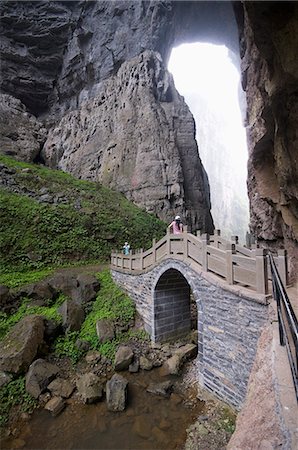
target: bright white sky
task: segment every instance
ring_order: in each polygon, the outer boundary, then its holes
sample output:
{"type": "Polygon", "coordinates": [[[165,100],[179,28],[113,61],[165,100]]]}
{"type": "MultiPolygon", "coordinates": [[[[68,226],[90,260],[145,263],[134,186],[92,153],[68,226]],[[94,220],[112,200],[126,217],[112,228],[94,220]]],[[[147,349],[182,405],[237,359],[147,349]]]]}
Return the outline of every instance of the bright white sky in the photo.
{"type": "MultiPolygon", "coordinates": [[[[195,117],[195,111],[192,110],[192,104],[195,105],[195,98],[199,96],[205,98],[209,108],[222,115],[222,119],[225,131],[224,139],[231,150],[231,159],[237,168],[243,170],[245,179],[246,179],[247,146],[245,129],[243,125],[239,104],[238,89],[240,77],[239,73],[234,65],[228,55],[228,49],[224,46],[202,43],[194,43],[192,44],[184,44],[176,48],[173,48],[168,67],[169,71],[173,74],[175,85],[179,93],[185,97],[186,102],[190,107],[195,117]]],[[[201,155],[204,163],[204,155],[201,155]]]]}

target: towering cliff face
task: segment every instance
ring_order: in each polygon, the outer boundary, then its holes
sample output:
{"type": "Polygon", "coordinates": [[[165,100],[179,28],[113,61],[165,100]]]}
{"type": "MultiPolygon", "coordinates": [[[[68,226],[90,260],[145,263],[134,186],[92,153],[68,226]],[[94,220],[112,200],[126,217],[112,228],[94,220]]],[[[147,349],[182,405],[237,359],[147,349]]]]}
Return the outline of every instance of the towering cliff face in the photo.
{"type": "Polygon", "coordinates": [[[78,108],[64,115],[61,121],[49,130],[48,138],[42,152],[42,157],[47,165],[69,172],[80,178],[98,181],[124,193],[129,199],[165,220],[169,221],[174,213],[180,211],[192,229],[203,229],[211,231],[213,226],[209,211],[210,207],[207,178],[198,155],[193,118],[182,97],[177,93],[171,76],[164,68],[159,54],[151,51],[145,51],[138,56],[122,64],[116,75],[108,78],[93,89],[92,97],[88,99],[88,92],[83,93],[78,108]]]}
{"type": "Polygon", "coordinates": [[[249,2],[244,4],[244,11],[237,11],[241,35],[242,81],[247,97],[247,123],[249,152],[248,175],[248,190],[250,201],[251,229],[261,244],[271,247],[285,245],[289,252],[290,270],[293,275],[297,274],[298,250],[298,119],[298,62],[297,57],[298,39],[297,35],[298,19],[298,5],[293,2],[270,2],[261,3],[249,2]]]}
{"type": "MultiPolygon", "coordinates": [[[[150,57],[146,50],[158,52],[166,63],[171,47],[180,43],[201,40],[227,45],[232,51],[238,52],[231,4],[227,2],[121,1],[115,2],[105,1],[5,2],[1,3],[1,54],[2,64],[1,91],[21,100],[31,113],[38,117],[50,132],[42,154],[46,161],[84,177],[100,180],[122,190],[132,199],[166,218],[182,208],[192,228],[202,225],[208,232],[212,227],[209,210],[209,197],[208,184],[198,156],[194,155],[196,146],[193,135],[193,122],[185,105],[174,89],[158,57],[152,53],[150,57]],[[132,124],[135,118],[135,128],[126,125],[129,116],[132,124]],[[133,73],[142,78],[144,86],[134,78],[133,73]],[[145,58],[154,62],[145,69],[145,58]],[[196,179],[193,173],[198,167],[196,179]]],[[[285,244],[291,253],[293,268],[297,251],[297,226],[298,212],[297,189],[297,15],[297,4],[293,2],[233,2],[240,32],[243,84],[247,94],[248,113],[247,118],[250,151],[248,187],[251,205],[251,229],[265,243],[285,244]]],[[[8,136],[11,151],[19,136],[16,126],[14,139],[8,136]]],[[[32,135],[39,146],[43,146],[43,138],[32,135]]]]}

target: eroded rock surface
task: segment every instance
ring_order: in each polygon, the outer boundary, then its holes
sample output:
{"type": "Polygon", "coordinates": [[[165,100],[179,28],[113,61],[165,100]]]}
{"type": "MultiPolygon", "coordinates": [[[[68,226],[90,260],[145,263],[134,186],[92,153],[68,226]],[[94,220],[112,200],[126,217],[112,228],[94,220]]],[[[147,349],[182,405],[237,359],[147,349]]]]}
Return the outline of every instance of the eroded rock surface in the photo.
{"type": "Polygon", "coordinates": [[[49,131],[48,138],[42,152],[42,158],[49,167],[59,168],[80,178],[96,181],[124,193],[126,197],[138,205],[169,222],[178,210],[192,229],[203,229],[210,232],[214,229],[210,211],[209,188],[206,174],[199,158],[195,135],[194,120],[184,100],[175,89],[172,77],[166,70],[158,53],[147,51],[129,61],[123,63],[116,75],[93,87],[93,99],[81,100],[79,108],[64,115],[61,121],[49,131]]]}

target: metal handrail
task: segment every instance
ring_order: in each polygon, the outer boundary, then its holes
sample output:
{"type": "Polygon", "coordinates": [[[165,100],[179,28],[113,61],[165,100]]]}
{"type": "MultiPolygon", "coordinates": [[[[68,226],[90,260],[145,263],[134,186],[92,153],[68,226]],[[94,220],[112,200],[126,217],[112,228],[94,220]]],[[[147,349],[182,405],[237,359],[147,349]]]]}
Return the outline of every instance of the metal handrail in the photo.
{"type": "Polygon", "coordinates": [[[289,361],[296,393],[296,398],[298,403],[298,322],[291,304],[275,264],[274,259],[271,253],[268,254],[269,258],[272,276],[273,295],[277,303],[277,308],[279,329],[280,343],[282,346],[286,346],[289,361]]]}

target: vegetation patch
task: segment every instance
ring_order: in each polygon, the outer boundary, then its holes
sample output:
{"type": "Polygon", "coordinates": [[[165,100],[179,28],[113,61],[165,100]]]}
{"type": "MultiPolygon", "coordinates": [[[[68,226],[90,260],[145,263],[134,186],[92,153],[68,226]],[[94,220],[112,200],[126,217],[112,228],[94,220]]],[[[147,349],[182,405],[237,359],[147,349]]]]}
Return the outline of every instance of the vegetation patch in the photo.
{"type": "Polygon", "coordinates": [[[17,162],[11,158],[0,156],[0,162],[14,169],[13,179],[22,194],[12,192],[5,188],[0,188],[0,248],[1,256],[0,269],[3,274],[14,272],[24,272],[52,267],[59,267],[68,263],[81,262],[107,261],[113,248],[121,248],[127,240],[133,249],[151,247],[153,237],[159,239],[165,234],[166,224],[132,204],[121,194],[104,187],[97,183],[78,180],[68,174],[32,164],[17,162]],[[46,202],[42,200],[45,191],[50,201],[46,202]]]}
{"type": "Polygon", "coordinates": [[[65,301],[66,297],[61,293],[58,298],[53,305],[45,306],[30,306],[30,300],[26,298],[23,299],[22,303],[17,312],[11,315],[5,314],[7,313],[0,312],[0,341],[7,334],[14,325],[26,316],[35,314],[40,315],[48,319],[54,320],[59,323],[62,321],[61,315],[58,313],[58,309],[61,304],[65,301]]]}
{"type": "Polygon", "coordinates": [[[20,377],[10,382],[3,386],[0,390],[0,427],[3,427],[7,422],[9,418],[9,413],[12,407],[17,406],[20,408],[21,412],[32,412],[37,405],[36,401],[31,395],[26,392],[25,387],[25,377],[20,377]]]}

